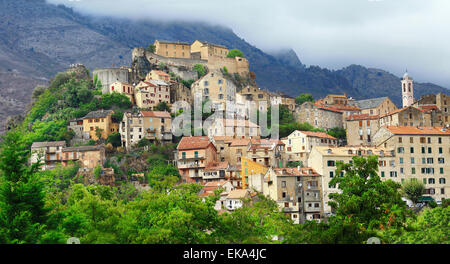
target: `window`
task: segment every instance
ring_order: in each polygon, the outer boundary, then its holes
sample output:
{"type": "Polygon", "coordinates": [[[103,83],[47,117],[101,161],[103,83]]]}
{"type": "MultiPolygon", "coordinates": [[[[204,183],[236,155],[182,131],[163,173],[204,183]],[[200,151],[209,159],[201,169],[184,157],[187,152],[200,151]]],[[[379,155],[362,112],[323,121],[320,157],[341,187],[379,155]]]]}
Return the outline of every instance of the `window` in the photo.
{"type": "Polygon", "coordinates": [[[399,139],[399,143],[402,143],[402,137],[397,138],[399,139]]]}
{"type": "Polygon", "coordinates": [[[413,143],[414,142],[413,137],[410,137],[410,143],[413,143]]]}
{"type": "Polygon", "coordinates": [[[282,181],[281,183],[281,187],[284,188],[286,188],[286,181],[282,181]]]}
{"type": "Polygon", "coordinates": [[[428,153],[432,153],[432,148],[430,147],[428,147],[428,153]]]}
{"type": "Polygon", "coordinates": [[[415,160],[414,157],[411,157],[410,160],[411,160],[411,164],[415,164],[415,160]]]}
{"type": "Polygon", "coordinates": [[[445,184],[446,183],[446,179],[444,178],[439,178],[439,184],[445,184]]]}
{"type": "Polygon", "coordinates": [[[415,174],[416,172],[415,168],[411,168],[411,174],[415,174]]]}
{"type": "Polygon", "coordinates": [[[410,147],[410,153],[413,154],[414,152],[414,147],[410,147]]]}
{"type": "Polygon", "coordinates": [[[334,172],[332,171],[329,172],[330,178],[333,178],[334,176],[334,172]]]}
{"type": "Polygon", "coordinates": [[[428,180],[428,184],[435,184],[435,179],[433,178],[429,178],[428,180]]]}
{"type": "Polygon", "coordinates": [[[402,158],[400,158],[399,161],[400,164],[403,164],[404,163],[404,159],[402,158]]]}
{"type": "Polygon", "coordinates": [[[330,167],[334,167],[335,165],[335,161],[329,160],[327,163],[328,166],[330,167]]]}
{"type": "Polygon", "coordinates": [[[404,153],[404,147],[398,147],[398,153],[404,153]]]}
{"type": "Polygon", "coordinates": [[[442,154],[443,152],[443,148],[441,147],[439,147],[439,154],[442,154]]]}
{"type": "Polygon", "coordinates": [[[383,170],[381,173],[381,177],[385,177],[385,172],[383,170]]]}

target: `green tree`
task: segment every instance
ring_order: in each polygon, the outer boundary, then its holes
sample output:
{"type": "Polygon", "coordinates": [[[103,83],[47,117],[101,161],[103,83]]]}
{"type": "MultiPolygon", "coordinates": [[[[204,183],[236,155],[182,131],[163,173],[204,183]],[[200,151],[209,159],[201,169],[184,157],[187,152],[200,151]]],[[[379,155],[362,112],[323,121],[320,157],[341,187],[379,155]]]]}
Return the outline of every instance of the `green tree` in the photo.
{"type": "Polygon", "coordinates": [[[95,88],[96,89],[101,91],[102,89],[102,84],[100,80],[99,81],[98,76],[99,75],[95,74],[93,80],[93,84],[95,88]]]}
{"type": "Polygon", "coordinates": [[[146,49],[148,51],[152,53],[155,53],[156,49],[156,46],[154,44],[150,44],[146,49]]]}
{"type": "Polygon", "coordinates": [[[78,81],[73,78],[72,77],[69,81],[62,85],[65,91],[63,95],[64,96],[64,100],[67,105],[68,106],[73,107],[77,107],[81,104],[87,103],[91,101],[93,97],[93,93],[92,92],[89,88],[89,84],[87,81],[83,80],[78,81]]]}
{"type": "Polygon", "coordinates": [[[346,140],[346,130],[343,128],[336,127],[327,131],[327,135],[328,134],[338,139],[345,140],[346,140]]]}
{"type": "Polygon", "coordinates": [[[303,93],[301,94],[295,98],[295,103],[299,105],[303,104],[305,102],[314,102],[314,98],[313,98],[312,94],[307,93],[303,93]]]}
{"type": "Polygon", "coordinates": [[[417,219],[413,218],[408,219],[408,225],[406,229],[401,232],[388,232],[391,230],[387,230],[379,235],[388,243],[403,244],[449,244],[450,226],[449,228],[450,218],[450,207],[443,208],[441,207],[437,207],[433,209],[426,209],[420,213],[417,219]]]}
{"type": "Polygon", "coordinates": [[[159,102],[155,108],[155,110],[160,111],[166,111],[170,113],[170,108],[166,102],[160,102],[160,104],[159,102]]]}
{"type": "Polygon", "coordinates": [[[206,67],[205,69],[204,65],[200,64],[196,64],[193,69],[196,71],[197,71],[198,75],[198,77],[199,79],[206,74],[206,67]]]}
{"type": "Polygon", "coordinates": [[[415,180],[410,179],[405,181],[402,185],[402,190],[406,197],[411,200],[414,204],[418,203],[419,199],[423,195],[425,191],[425,187],[424,184],[416,180],[415,180]]]}
{"type": "Polygon", "coordinates": [[[331,193],[329,196],[331,200],[329,204],[336,215],[329,218],[330,227],[336,242],[353,243],[361,243],[378,231],[394,227],[395,228],[402,227],[409,213],[399,191],[401,185],[390,180],[382,181],[377,173],[378,169],[378,160],[377,156],[369,156],[367,159],[363,157],[353,157],[353,162],[349,163],[337,162],[336,176],[342,172],[346,174],[342,177],[334,177],[329,184],[338,187],[341,192],[331,193]]]}
{"type": "Polygon", "coordinates": [[[132,103],[129,98],[125,95],[120,93],[114,92],[112,93],[103,94],[101,100],[100,107],[104,109],[120,108],[121,109],[129,109],[132,107],[132,103]]]}
{"type": "Polygon", "coordinates": [[[45,194],[43,190],[43,185],[37,176],[40,164],[39,162],[29,166],[27,164],[29,156],[29,152],[21,137],[20,132],[11,132],[6,135],[1,146],[0,161],[0,172],[1,176],[0,195],[0,243],[37,243],[42,235],[46,220],[48,210],[45,206],[45,194]]]}
{"type": "Polygon", "coordinates": [[[240,57],[245,58],[244,54],[243,53],[243,52],[238,49],[232,49],[228,52],[227,57],[231,58],[240,57]]]}
{"type": "Polygon", "coordinates": [[[108,135],[108,139],[107,139],[106,143],[110,143],[114,146],[112,147],[120,147],[122,145],[121,136],[119,132],[115,132],[108,135]]]}

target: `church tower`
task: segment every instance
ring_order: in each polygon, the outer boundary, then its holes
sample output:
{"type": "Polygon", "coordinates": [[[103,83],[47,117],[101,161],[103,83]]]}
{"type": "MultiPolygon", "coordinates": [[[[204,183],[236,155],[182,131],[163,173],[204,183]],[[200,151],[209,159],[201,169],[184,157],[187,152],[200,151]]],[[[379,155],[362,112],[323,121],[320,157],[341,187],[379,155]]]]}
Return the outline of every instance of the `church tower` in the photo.
{"type": "Polygon", "coordinates": [[[409,75],[407,71],[403,76],[403,78],[401,82],[402,84],[402,97],[403,107],[406,107],[411,105],[414,103],[413,88],[413,80],[409,75]]]}

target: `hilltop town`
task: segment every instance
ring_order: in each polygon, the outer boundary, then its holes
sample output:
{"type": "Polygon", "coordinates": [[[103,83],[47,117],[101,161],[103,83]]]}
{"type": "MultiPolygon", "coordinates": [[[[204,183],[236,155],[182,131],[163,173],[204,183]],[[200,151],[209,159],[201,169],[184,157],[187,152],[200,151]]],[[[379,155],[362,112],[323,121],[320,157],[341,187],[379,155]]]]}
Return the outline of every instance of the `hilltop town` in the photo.
{"type": "Polygon", "coordinates": [[[400,109],[387,97],[357,100],[346,94],[332,94],[320,99],[301,93],[297,98],[258,88],[255,76],[249,69],[249,62],[241,51],[212,43],[197,40],[192,43],[156,40],[151,46],[132,50],[132,65],[113,68],[94,69],[92,74],[82,65],[71,65],[67,72],[58,74],[49,86],[37,88],[33,94],[34,103],[24,120],[8,123],[9,130],[20,127],[28,133],[25,137],[31,151],[30,164],[42,163],[41,170],[48,171],[77,164],[76,178],[85,183],[119,186],[125,182],[130,183],[138,190],[149,190],[164,177],[175,176],[175,184],[196,183],[202,186],[197,196],[206,197],[221,194],[214,207],[220,213],[233,211],[243,206],[244,200],[256,201],[261,194],[276,202],[281,212],[295,223],[300,224],[308,220],[325,221],[335,213],[328,203],[330,194],[338,192],[337,186],[329,183],[335,178],[344,175],[344,171],[337,171],[339,162],[352,164],[354,157],[368,157],[376,155],[378,159],[377,173],[383,181],[389,179],[402,184],[413,179],[424,184],[425,192],[420,198],[420,202],[434,202],[440,204],[449,197],[450,166],[445,161],[450,159],[450,96],[442,93],[414,98],[414,81],[407,72],[399,82],[397,90],[391,93],[402,93],[403,103],[400,109]],[[209,105],[211,109],[200,116],[200,121],[211,120],[207,127],[190,126],[188,135],[175,135],[175,121],[184,114],[190,113],[196,103],[202,106],[209,105]],[[263,133],[260,121],[252,119],[252,113],[269,116],[274,108],[279,109],[279,124],[270,127],[279,129],[279,138],[273,138],[263,133]],[[184,108],[178,108],[178,102],[184,102],[184,108]],[[156,167],[164,172],[152,173],[156,167]]]}

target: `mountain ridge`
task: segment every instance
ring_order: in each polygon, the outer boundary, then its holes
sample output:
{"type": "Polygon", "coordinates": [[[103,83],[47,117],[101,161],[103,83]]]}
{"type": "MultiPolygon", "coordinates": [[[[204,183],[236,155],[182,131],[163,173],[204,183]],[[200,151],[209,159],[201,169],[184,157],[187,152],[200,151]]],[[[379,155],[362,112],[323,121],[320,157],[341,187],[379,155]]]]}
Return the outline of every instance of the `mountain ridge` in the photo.
{"type": "MultiPolygon", "coordinates": [[[[90,69],[126,65],[131,65],[131,50],[136,47],[145,47],[157,39],[188,41],[199,39],[242,50],[250,63],[250,70],[256,74],[256,82],[262,88],[274,91],[280,91],[292,96],[302,93],[312,93],[316,99],[330,93],[345,93],[358,99],[374,97],[389,96],[397,104],[401,103],[400,78],[384,70],[368,68],[358,65],[351,65],[339,70],[331,70],[317,66],[305,66],[291,48],[277,52],[266,53],[235,34],[232,29],[222,26],[204,23],[145,21],[83,15],[66,6],[49,4],[42,0],[35,1],[27,0],[8,0],[0,2],[0,96],[4,102],[14,100],[22,103],[16,107],[8,107],[0,104],[0,117],[3,121],[5,116],[22,112],[23,105],[29,104],[33,88],[37,85],[44,85],[58,72],[64,71],[70,64],[81,63],[90,69]]],[[[428,83],[415,83],[415,94],[417,99],[424,94],[450,91],[437,85],[428,83]]]]}

